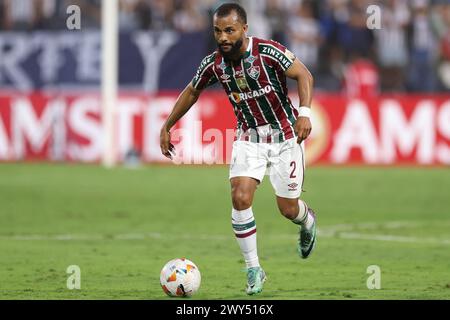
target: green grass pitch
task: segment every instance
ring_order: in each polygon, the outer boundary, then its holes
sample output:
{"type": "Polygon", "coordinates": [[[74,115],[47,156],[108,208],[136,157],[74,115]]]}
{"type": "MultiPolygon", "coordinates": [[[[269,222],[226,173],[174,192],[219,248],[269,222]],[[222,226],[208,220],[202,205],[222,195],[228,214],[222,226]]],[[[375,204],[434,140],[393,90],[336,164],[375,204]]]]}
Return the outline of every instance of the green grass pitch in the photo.
{"type": "Polygon", "coordinates": [[[159,284],[159,271],[168,260],[184,256],[197,264],[202,274],[202,285],[195,299],[450,299],[450,170],[446,168],[422,168],[312,167],[307,169],[303,197],[317,213],[319,233],[317,246],[310,258],[302,261],[296,254],[297,227],[278,213],[272,188],[268,179],[258,188],[253,207],[257,224],[260,261],[268,276],[263,293],[254,297],[247,297],[244,292],[245,280],[244,264],[231,228],[231,207],[227,166],[148,166],[134,170],[120,168],[109,170],[100,167],[64,164],[1,164],[0,172],[0,299],[167,299],[159,284]],[[69,290],[66,286],[68,275],[66,270],[72,264],[81,268],[81,289],[69,290]],[[375,264],[381,269],[381,289],[368,290],[366,282],[368,278],[367,267],[375,264]]]}

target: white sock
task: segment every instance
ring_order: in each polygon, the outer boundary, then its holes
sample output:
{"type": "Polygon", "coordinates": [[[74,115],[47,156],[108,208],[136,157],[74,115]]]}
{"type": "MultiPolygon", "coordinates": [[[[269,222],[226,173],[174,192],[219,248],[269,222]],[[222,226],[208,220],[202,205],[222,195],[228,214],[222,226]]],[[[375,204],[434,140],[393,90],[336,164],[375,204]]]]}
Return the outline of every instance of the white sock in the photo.
{"type": "Polygon", "coordinates": [[[294,223],[299,225],[304,226],[308,229],[313,225],[314,219],[310,213],[308,212],[308,208],[305,202],[301,200],[299,200],[299,213],[297,217],[292,220],[294,223]]]}
{"type": "Polygon", "coordinates": [[[250,208],[240,211],[233,208],[232,211],[232,224],[234,232],[242,253],[244,257],[247,268],[260,266],[257,251],[256,226],[251,206],[250,208]]]}

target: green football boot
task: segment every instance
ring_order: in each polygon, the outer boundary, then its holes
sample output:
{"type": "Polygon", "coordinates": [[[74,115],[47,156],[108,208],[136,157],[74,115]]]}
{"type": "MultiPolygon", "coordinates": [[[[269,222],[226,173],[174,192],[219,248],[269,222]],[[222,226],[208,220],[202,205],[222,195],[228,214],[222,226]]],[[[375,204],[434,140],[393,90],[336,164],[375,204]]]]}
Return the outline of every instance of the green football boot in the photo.
{"type": "Polygon", "coordinates": [[[252,267],[247,269],[247,284],[246,293],[249,295],[253,295],[262,292],[264,282],[266,281],[266,276],[264,270],[260,267],[252,267]]]}
{"type": "Polygon", "coordinates": [[[308,207],[308,211],[312,216],[314,220],[312,225],[308,230],[306,227],[302,226],[300,227],[299,234],[298,251],[301,258],[305,259],[309,257],[315,246],[316,242],[316,217],[314,211],[308,207]]]}

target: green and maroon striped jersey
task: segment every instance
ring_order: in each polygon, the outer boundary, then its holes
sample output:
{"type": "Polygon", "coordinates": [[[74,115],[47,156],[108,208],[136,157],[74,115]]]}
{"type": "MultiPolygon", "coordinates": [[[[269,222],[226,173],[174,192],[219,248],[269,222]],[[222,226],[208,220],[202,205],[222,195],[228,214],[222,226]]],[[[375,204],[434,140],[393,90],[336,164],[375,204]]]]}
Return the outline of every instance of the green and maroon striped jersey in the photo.
{"type": "Polygon", "coordinates": [[[270,40],[265,40],[254,37],[250,37],[249,45],[245,54],[239,62],[226,61],[218,50],[204,58],[199,67],[192,81],[193,87],[200,90],[219,81],[225,90],[233,107],[237,119],[238,139],[242,138],[249,141],[248,137],[242,134],[262,126],[270,126],[272,134],[268,137],[267,142],[283,141],[295,137],[293,126],[298,116],[298,110],[293,106],[288,94],[285,72],[294,62],[295,56],[285,47],[277,42],[270,40]]]}

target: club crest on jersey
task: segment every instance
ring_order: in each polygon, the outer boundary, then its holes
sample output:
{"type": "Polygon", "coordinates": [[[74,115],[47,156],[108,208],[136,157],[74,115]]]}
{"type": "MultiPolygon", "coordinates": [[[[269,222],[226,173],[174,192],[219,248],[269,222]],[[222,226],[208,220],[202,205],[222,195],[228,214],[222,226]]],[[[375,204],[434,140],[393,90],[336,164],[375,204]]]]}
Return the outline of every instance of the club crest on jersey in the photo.
{"type": "Polygon", "coordinates": [[[251,68],[247,69],[247,72],[252,79],[256,80],[258,79],[260,74],[260,70],[259,66],[252,66],[251,68]]]}

